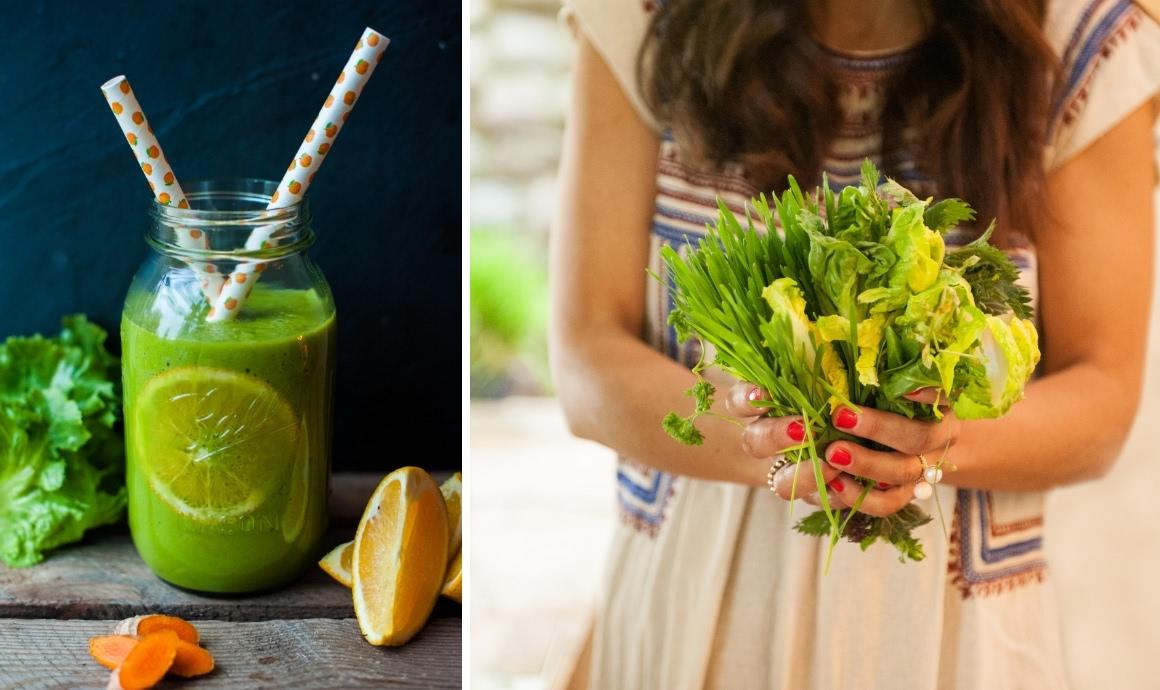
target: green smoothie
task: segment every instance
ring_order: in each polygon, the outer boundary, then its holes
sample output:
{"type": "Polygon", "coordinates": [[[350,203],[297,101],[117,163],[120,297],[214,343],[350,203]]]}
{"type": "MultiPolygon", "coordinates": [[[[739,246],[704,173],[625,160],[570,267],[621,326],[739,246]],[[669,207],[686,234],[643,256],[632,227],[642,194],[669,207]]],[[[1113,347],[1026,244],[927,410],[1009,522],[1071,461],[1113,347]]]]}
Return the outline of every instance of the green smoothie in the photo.
{"type": "Polygon", "coordinates": [[[315,561],[325,527],[330,444],[330,421],[335,350],[334,310],[330,298],[309,290],[290,290],[258,283],[236,321],[210,324],[195,316],[178,316],[162,292],[130,291],[122,318],[123,370],[130,527],[138,552],[157,575],[175,585],[204,592],[231,593],[269,589],[289,583],[315,561]]]}

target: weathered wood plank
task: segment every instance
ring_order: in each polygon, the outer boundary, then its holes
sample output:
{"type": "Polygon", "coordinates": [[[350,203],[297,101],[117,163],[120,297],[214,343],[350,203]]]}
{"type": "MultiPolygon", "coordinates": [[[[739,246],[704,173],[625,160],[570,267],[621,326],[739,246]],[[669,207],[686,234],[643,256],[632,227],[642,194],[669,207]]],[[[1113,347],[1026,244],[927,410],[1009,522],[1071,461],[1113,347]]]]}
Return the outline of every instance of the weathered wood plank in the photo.
{"type": "MultiPolygon", "coordinates": [[[[140,559],[127,534],[102,534],[77,545],[61,549],[51,558],[33,568],[13,569],[0,565],[0,618],[113,619],[120,619],[147,612],[163,612],[194,620],[255,621],[288,618],[349,618],[353,611],[350,591],[335,582],[319,568],[310,567],[299,581],[284,589],[264,594],[229,598],[205,596],[178,589],[157,578],[140,559]]],[[[458,618],[461,611],[457,604],[446,602],[436,608],[434,616],[458,618]]],[[[327,545],[335,545],[352,537],[346,530],[331,532],[327,545]]]]}
{"type": "MultiPolygon", "coordinates": [[[[193,688],[200,690],[323,690],[375,688],[461,688],[461,654],[459,621],[455,619],[433,620],[419,636],[403,648],[392,649],[371,647],[362,640],[356,621],[307,619],[236,623],[216,621],[198,622],[204,644],[215,656],[217,668],[211,675],[192,681],[165,681],[158,689],[193,688]]],[[[88,656],[88,638],[111,632],[113,621],[0,620],[0,690],[103,690],[109,674],[88,656]]]]}
{"type": "MultiPolygon", "coordinates": [[[[81,543],[56,550],[45,562],[31,568],[13,569],[0,564],[0,618],[118,619],[145,612],[164,612],[194,620],[256,621],[289,618],[349,618],[353,613],[350,593],[317,568],[310,568],[298,582],[284,589],[260,595],[224,598],[199,595],[174,588],[154,576],[138,555],[128,535],[121,528],[94,532],[81,543]]],[[[335,476],[333,496],[342,496],[331,504],[337,513],[332,521],[340,524],[329,532],[326,542],[328,548],[353,538],[357,517],[343,525],[343,517],[359,512],[382,476],[367,474],[340,474],[335,476]]],[[[435,615],[458,615],[458,607],[440,606],[435,615]]]]}
{"type": "MultiPolygon", "coordinates": [[[[27,618],[117,619],[149,611],[162,611],[190,619],[261,620],[284,618],[346,618],[351,615],[352,605],[349,591],[336,583],[318,568],[309,568],[300,581],[282,590],[260,595],[223,598],[204,596],[177,589],[154,576],[137,553],[127,534],[101,534],[76,545],[60,549],[51,558],[32,568],[13,569],[0,566],[0,617],[27,618]]],[[[343,535],[335,534],[329,541],[339,544],[343,535]]]]}

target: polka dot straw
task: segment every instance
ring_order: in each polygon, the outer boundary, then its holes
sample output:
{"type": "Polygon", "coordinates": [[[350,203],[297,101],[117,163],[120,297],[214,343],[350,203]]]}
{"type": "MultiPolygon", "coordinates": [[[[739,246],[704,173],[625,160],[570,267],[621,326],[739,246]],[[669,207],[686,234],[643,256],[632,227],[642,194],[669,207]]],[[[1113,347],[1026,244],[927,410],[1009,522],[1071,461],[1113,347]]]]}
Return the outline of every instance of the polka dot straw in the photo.
{"type": "MultiPolygon", "coordinates": [[[[288,207],[301,201],[368,81],[390,40],[368,27],[364,31],[315,120],[290,164],[268,206],[269,210],[288,207]]],[[[263,262],[247,262],[238,266],[223,287],[207,319],[212,322],[232,320],[239,312],[264,266],[263,262]]],[[[256,228],[246,241],[246,249],[252,251],[261,250],[278,228],[278,223],[256,228]]]]}
{"type": "MultiPolygon", "coordinates": [[[[100,87],[158,202],[164,205],[185,209],[189,208],[186,198],[143,112],[127,79],[122,75],[110,80],[100,87]]],[[[224,280],[213,264],[191,264],[198,276],[203,293],[211,304],[217,298],[224,280]]],[[[206,251],[209,247],[208,240],[203,231],[178,226],[175,230],[177,242],[182,248],[206,251]]]]}

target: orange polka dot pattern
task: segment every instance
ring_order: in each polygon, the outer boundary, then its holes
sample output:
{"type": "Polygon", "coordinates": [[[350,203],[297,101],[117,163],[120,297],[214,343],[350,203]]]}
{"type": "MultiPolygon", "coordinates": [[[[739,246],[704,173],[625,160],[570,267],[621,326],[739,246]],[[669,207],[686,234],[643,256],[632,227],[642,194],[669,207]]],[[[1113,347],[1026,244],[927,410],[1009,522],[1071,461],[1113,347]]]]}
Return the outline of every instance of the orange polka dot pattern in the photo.
{"type": "MultiPolygon", "coordinates": [[[[113,79],[102,86],[102,90],[146,177],[152,184],[159,202],[162,194],[170,198],[170,203],[176,205],[186,197],[178,184],[172,171],[126,78],[122,76],[113,79]]],[[[206,247],[203,241],[199,247],[206,247]]]]}
{"type": "MultiPolygon", "coordinates": [[[[118,76],[100,87],[158,202],[162,204],[187,209],[189,204],[143,112],[127,79],[123,76],[118,76]]],[[[198,276],[207,300],[211,302],[217,298],[224,280],[211,264],[195,264],[191,264],[198,276]]],[[[209,248],[208,239],[203,231],[178,227],[176,231],[177,242],[183,248],[204,250],[209,248]]]]}
{"type": "MultiPolygon", "coordinates": [[[[297,164],[290,167],[279,186],[279,198],[273,208],[285,207],[299,202],[309,186],[309,179],[325,158],[345,121],[345,117],[351,110],[377,65],[379,57],[390,41],[372,29],[366,28],[359,39],[355,49],[337,79],[314,123],[309,130],[293,159],[297,164]]],[[[265,238],[250,244],[260,245],[265,238]]]]}
{"type": "MultiPolygon", "coordinates": [[[[313,180],[316,172],[325,159],[341,129],[388,45],[390,40],[368,27],[363,32],[318,115],[303,140],[269,204],[268,209],[284,208],[299,203],[313,180]]],[[[263,262],[247,262],[238,266],[223,288],[208,319],[212,322],[231,320],[241,309],[258,276],[268,265],[263,262]],[[253,279],[238,279],[238,275],[253,276],[253,279]]],[[[278,227],[275,223],[252,231],[245,248],[253,251],[264,247],[278,227]]]]}

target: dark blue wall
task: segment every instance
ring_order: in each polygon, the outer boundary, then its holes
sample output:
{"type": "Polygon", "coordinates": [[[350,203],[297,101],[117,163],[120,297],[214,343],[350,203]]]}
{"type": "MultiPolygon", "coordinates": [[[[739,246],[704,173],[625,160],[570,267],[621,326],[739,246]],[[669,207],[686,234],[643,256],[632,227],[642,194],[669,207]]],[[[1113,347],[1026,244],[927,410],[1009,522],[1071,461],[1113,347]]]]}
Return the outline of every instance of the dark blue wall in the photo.
{"type": "Polygon", "coordinates": [[[146,250],[143,240],[150,192],[98,88],[114,75],[126,73],[179,179],[234,176],[280,178],[363,28],[370,25],[393,41],[310,191],[318,240],[313,255],[333,285],[340,319],[335,467],[376,469],[405,464],[458,468],[460,451],[458,403],[460,394],[461,4],[459,0],[381,0],[377,2],[200,1],[0,3],[0,335],[56,331],[62,313],[84,312],[115,334],[125,288],[146,250]],[[416,439],[427,452],[421,458],[396,454],[402,439],[416,439]]]}

